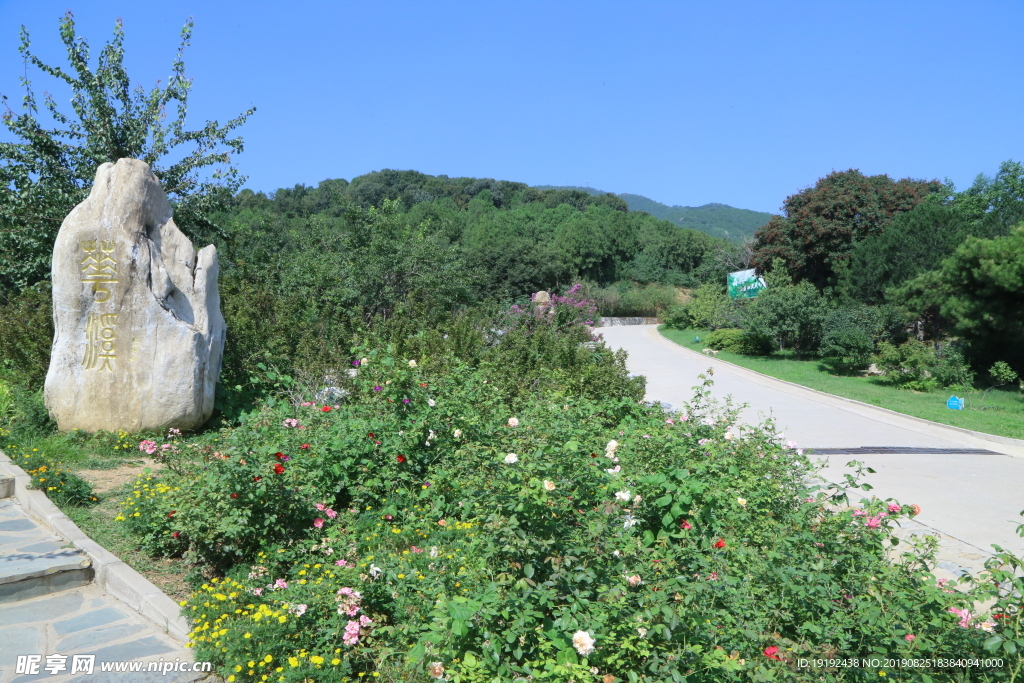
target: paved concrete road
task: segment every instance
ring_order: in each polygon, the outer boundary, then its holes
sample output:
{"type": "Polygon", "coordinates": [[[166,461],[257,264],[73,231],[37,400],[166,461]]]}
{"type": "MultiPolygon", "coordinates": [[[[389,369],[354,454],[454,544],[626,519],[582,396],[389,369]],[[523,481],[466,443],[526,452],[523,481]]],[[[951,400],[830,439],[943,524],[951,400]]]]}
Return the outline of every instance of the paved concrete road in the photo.
{"type": "MultiPolygon", "coordinates": [[[[1014,532],[1024,505],[1024,447],[987,442],[965,433],[910,419],[868,406],[855,404],[783,383],[678,346],[659,335],[655,326],[616,326],[597,329],[611,347],[627,349],[630,372],[647,376],[647,398],[680,407],[693,396],[693,387],[701,383],[697,376],[713,366],[714,395],[720,399],[730,394],[736,402],[750,404],[741,417],[750,424],[772,415],[779,430],[803,448],[915,447],[933,449],[989,449],[996,454],[912,454],[856,455],[858,459],[877,471],[866,479],[875,489],[868,494],[921,505],[923,512],[915,521],[942,533],[944,547],[957,549],[946,560],[977,571],[994,543],[1018,554],[1024,554],[1024,540],[1014,532]]],[[[839,482],[852,455],[828,455],[824,478],[839,482]]]]}

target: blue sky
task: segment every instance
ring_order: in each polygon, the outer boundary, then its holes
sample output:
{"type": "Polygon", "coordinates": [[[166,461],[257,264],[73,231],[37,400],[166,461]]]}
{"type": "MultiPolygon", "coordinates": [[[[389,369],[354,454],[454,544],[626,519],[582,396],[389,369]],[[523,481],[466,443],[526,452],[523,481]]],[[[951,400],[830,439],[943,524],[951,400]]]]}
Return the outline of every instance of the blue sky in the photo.
{"type": "MultiPolygon", "coordinates": [[[[116,16],[124,18],[128,73],[146,88],[167,77],[183,23],[192,14],[196,29],[184,62],[193,81],[189,121],[196,128],[207,119],[228,120],[252,105],[258,110],[242,129],[246,151],[236,161],[253,189],[266,191],[389,168],[560,185],[588,185],[609,191],[638,193],[668,204],[696,206],[711,202],[777,213],[784,199],[832,171],[856,168],[867,174],[951,180],[962,190],[979,173],[993,174],[1002,160],[1024,160],[1024,70],[1020,69],[1019,40],[1024,31],[1024,2],[870,2],[599,2],[309,2],[211,1],[0,0],[0,92],[19,102],[23,65],[17,50],[19,25],[29,27],[35,51],[49,63],[65,63],[57,31],[58,19],[69,7],[95,52],[109,39],[116,16]]],[[[54,88],[50,78],[31,73],[37,91],[54,88]]]]}

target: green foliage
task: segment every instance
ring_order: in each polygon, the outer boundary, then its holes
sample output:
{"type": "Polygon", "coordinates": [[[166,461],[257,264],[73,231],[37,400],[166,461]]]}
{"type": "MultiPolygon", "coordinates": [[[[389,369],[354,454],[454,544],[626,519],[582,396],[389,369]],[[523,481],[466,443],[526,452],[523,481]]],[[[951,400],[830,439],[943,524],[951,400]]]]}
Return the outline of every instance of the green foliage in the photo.
{"type": "Polygon", "coordinates": [[[735,305],[729,300],[724,288],[724,283],[712,284],[708,283],[701,286],[691,292],[691,301],[686,304],[686,310],[692,325],[696,327],[711,330],[726,327],[734,327],[737,317],[735,305]]]}
{"type": "Polygon", "coordinates": [[[93,493],[91,485],[76,474],[56,466],[51,458],[37,452],[11,453],[13,463],[26,472],[31,478],[31,487],[44,493],[58,505],[84,506],[94,504],[98,499],[93,493]]]}
{"type": "Polygon", "coordinates": [[[747,326],[754,334],[772,339],[779,350],[791,348],[802,354],[809,354],[817,352],[822,336],[822,327],[831,307],[829,301],[806,279],[794,285],[776,272],[776,277],[769,280],[769,286],[754,299],[746,303],[743,313],[747,326]]]}
{"type": "MultiPolygon", "coordinates": [[[[170,553],[183,552],[196,559],[226,558],[226,576],[207,580],[185,605],[197,658],[212,660],[221,676],[256,682],[269,671],[287,681],[381,675],[381,680],[427,681],[442,675],[465,681],[584,677],[592,670],[624,679],[632,672],[667,679],[684,667],[695,681],[743,680],[791,672],[790,659],[822,657],[838,649],[850,657],[980,657],[992,636],[1015,641],[1020,625],[962,629],[949,609],[969,607],[982,594],[946,593],[926,574],[933,561],[925,548],[891,563],[885,553],[893,525],[910,511],[896,503],[867,499],[857,511],[831,505],[857,489],[837,488],[828,496],[805,483],[812,471],[806,456],[775,441],[776,426],[740,427],[735,410],[710,403],[708,381],[676,416],[620,398],[591,400],[540,394],[514,414],[479,372],[433,374],[432,366],[379,352],[360,364],[341,407],[277,402],[192,452],[193,468],[186,477],[142,480],[123,508],[124,523],[170,553]]],[[[826,672],[806,671],[791,680],[816,681],[826,672]]]]}
{"type": "Polygon", "coordinates": [[[871,304],[879,304],[885,301],[887,290],[901,285],[919,274],[935,268],[961,245],[967,236],[975,233],[963,212],[953,207],[932,202],[925,202],[904,213],[898,215],[879,233],[867,237],[851,246],[849,264],[842,269],[839,279],[839,289],[850,299],[871,304]]]}
{"type": "Polygon", "coordinates": [[[708,334],[705,341],[708,348],[746,355],[757,355],[761,356],[770,354],[773,349],[773,343],[771,339],[754,333],[748,330],[734,329],[717,329],[708,334]]]}
{"type": "Polygon", "coordinates": [[[352,336],[360,329],[390,319],[403,309],[415,309],[419,324],[430,326],[449,317],[454,310],[469,300],[473,279],[462,265],[459,249],[401,220],[395,203],[387,200],[381,208],[352,209],[340,218],[317,216],[300,223],[283,236],[270,233],[260,224],[235,223],[233,227],[238,237],[221,282],[223,311],[230,335],[225,353],[224,376],[229,386],[244,384],[260,362],[277,367],[286,374],[301,372],[320,377],[346,360],[352,336]]]}
{"type": "Polygon", "coordinates": [[[483,297],[514,298],[543,289],[557,288],[560,283],[584,279],[603,287],[624,279],[641,283],[688,285],[705,257],[720,242],[701,232],[681,228],[643,213],[629,213],[621,200],[612,196],[598,197],[576,190],[538,190],[519,183],[483,179],[430,176],[412,171],[385,170],[352,179],[324,181],[316,188],[301,186],[276,191],[272,198],[247,191],[237,195],[232,211],[238,218],[276,235],[291,230],[292,223],[307,221],[316,216],[331,218],[343,216],[352,204],[365,208],[393,201],[405,224],[463,248],[466,268],[481,274],[475,290],[483,297]]]}
{"type": "Polygon", "coordinates": [[[17,294],[12,293],[6,296],[0,293],[0,328],[3,332],[0,336],[0,370],[20,382],[33,386],[41,386],[48,370],[53,333],[52,296],[48,282],[41,282],[35,286],[26,289],[17,294]]]}
{"type": "Polygon", "coordinates": [[[1000,386],[1018,381],[1018,374],[1006,363],[1002,361],[998,361],[989,369],[989,375],[991,376],[995,386],[1000,386]]]}
{"type": "Polygon", "coordinates": [[[949,331],[966,343],[970,355],[977,367],[985,367],[1001,359],[1018,371],[1024,369],[1024,321],[1019,314],[1024,304],[1024,226],[1016,228],[1008,235],[991,239],[970,238],[936,270],[922,274],[901,288],[900,295],[906,307],[917,313],[933,306],[949,324],[949,331]]]}
{"type": "Polygon", "coordinates": [[[833,326],[824,333],[820,349],[821,355],[828,360],[835,371],[848,372],[862,369],[868,366],[875,349],[870,337],[863,329],[853,326],[833,326]]]}
{"type": "Polygon", "coordinates": [[[757,232],[753,265],[763,271],[771,270],[774,259],[782,259],[786,269],[797,281],[807,280],[819,288],[836,285],[837,271],[846,263],[855,244],[873,235],[879,234],[896,215],[911,210],[930,195],[945,190],[940,182],[906,179],[895,181],[884,175],[866,177],[855,169],[841,172],[834,172],[821,179],[813,186],[785,199],[782,216],[775,216],[757,232]]]}
{"type": "Polygon", "coordinates": [[[639,285],[629,282],[620,282],[608,287],[586,286],[583,291],[587,297],[593,299],[598,309],[598,315],[613,317],[664,317],[665,313],[677,303],[679,297],[676,289],[672,286],[655,284],[639,285]]]}
{"type": "Polygon", "coordinates": [[[32,65],[70,89],[72,113],[61,112],[55,98],[47,91],[42,104],[56,128],[47,129],[39,117],[39,104],[27,75],[22,77],[24,113],[17,115],[9,108],[3,116],[3,123],[19,143],[0,143],[0,241],[0,290],[18,290],[48,278],[54,238],[66,214],[87,196],[99,164],[135,157],[148,163],[175,204],[175,223],[191,236],[207,236],[217,231],[208,218],[244,181],[231,164],[230,155],[242,152],[242,139],[227,137],[255,110],[251,110],[223,125],[211,120],[201,130],[187,131],[184,126],[191,80],[185,76],[183,53],[191,38],[192,20],[186,22],[168,82],[147,92],[139,86],[133,90],[122,60],[124,35],[120,20],[115,24],[113,40],[102,47],[96,67],[89,67],[90,50],[86,40],[77,36],[71,11],[60,20],[60,37],[66,48],[70,70],[48,65],[31,52],[28,30],[22,26],[20,52],[28,65],[32,65]],[[166,108],[177,105],[177,115],[165,125],[166,108]],[[200,178],[200,171],[213,165],[219,168],[207,179],[200,178]],[[176,159],[165,166],[164,158],[176,159]]]}
{"type": "Polygon", "coordinates": [[[0,379],[0,384],[3,388],[3,405],[6,409],[0,416],[7,419],[0,422],[8,431],[19,437],[32,437],[47,434],[53,431],[54,425],[44,404],[42,390],[25,383],[23,378],[14,373],[7,379],[0,379]]]}
{"type": "Polygon", "coordinates": [[[695,326],[689,314],[689,307],[685,305],[675,305],[670,307],[663,313],[662,318],[665,325],[670,329],[675,329],[680,330],[689,329],[695,326]]]}
{"type": "Polygon", "coordinates": [[[950,387],[966,393],[972,391],[975,381],[975,376],[959,345],[947,344],[940,345],[941,353],[937,353],[938,362],[929,370],[938,385],[942,387],[950,387]]]}
{"type": "Polygon", "coordinates": [[[906,339],[905,326],[896,309],[891,306],[853,306],[838,308],[828,313],[822,324],[822,339],[819,352],[835,372],[849,372],[865,368],[869,363],[878,343],[882,341],[893,341],[900,343],[906,339]]]}
{"type": "Polygon", "coordinates": [[[1019,162],[1008,160],[1000,164],[996,177],[990,178],[980,173],[970,188],[953,196],[952,203],[966,218],[977,225],[978,229],[970,234],[982,237],[992,237],[1008,233],[1011,228],[1024,220],[1024,166],[1019,162]]]}
{"type": "Polygon", "coordinates": [[[937,384],[930,370],[936,363],[935,351],[931,345],[911,339],[898,346],[888,342],[883,342],[878,345],[878,353],[874,360],[879,369],[885,373],[882,379],[885,383],[901,388],[927,392],[937,384]]]}

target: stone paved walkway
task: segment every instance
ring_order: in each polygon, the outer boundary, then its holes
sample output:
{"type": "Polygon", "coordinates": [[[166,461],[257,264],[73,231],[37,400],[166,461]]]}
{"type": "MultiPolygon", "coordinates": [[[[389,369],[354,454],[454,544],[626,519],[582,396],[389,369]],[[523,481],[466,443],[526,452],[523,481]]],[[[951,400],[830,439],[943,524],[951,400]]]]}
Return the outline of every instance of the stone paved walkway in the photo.
{"type": "Polygon", "coordinates": [[[27,591],[5,597],[0,593],[0,683],[43,681],[50,683],[185,683],[201,680],[209,674],[170,671],[166,674],[144,671],[150,662],[193,662],[192,652],[91,581],[91,568],[81,566],[83,557],[29,516],[13,498],[0,499],[0,577],[13,571],[31,572],[42,554],[55,555],[62,560],[51,567],[45,578],[62,577],[49,582],[37,582],[27,591]],[[72,656],[76,654],[96,655],[93,675],[71,674],[72,656]],[[18,655],[43,655],[37,675],[16,674],[18,655]],[[116,662],[142,663],[142,672],[101,672],[102,664],[116,662]],[[46,669],[46,655],[68,655],[65,670],[50,674],[46,669]]]}

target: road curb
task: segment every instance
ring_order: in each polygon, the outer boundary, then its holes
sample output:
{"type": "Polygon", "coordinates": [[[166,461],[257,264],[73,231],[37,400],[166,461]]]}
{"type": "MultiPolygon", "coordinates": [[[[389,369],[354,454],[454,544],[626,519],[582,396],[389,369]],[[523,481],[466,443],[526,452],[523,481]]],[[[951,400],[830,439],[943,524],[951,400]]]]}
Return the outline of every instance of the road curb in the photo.
{"type": "Polygon", "coordinates": [[[1002,446],[1000,454],[1011,457],[1024,458],[1024,440],[983,433],[908,415],[855,400],[817,390],[785,380],[781,380],[727,361],[704,355],[674,342],[663,336],[655,325],[648,325],[647,332],[651,338],[689,355],[709,362],[728,366],[730,371],[768,387],[814,399],[832,406],[869,416],[892,425],[921,432],[921,427],[928,427],[927,434],[934,435],[939,432],[944,438],[977,447],[996,445],[1002,446]]]}
{"type": "Polygon", "coordinates": [[[69,518],[54,505],[42,491],[28,489],[32,478],[15,464],[4,452],[0,450],[0,479],[4,474],[14,478],[13,496],[29,516],[45,528],[86,554],[92,563],[95,573],[94,583],[119,600],[181,644],[187,643],[189,630],[186,620],[181,616],[179,605],[148,580],[116,556],[91,539],[69,518]]]}

